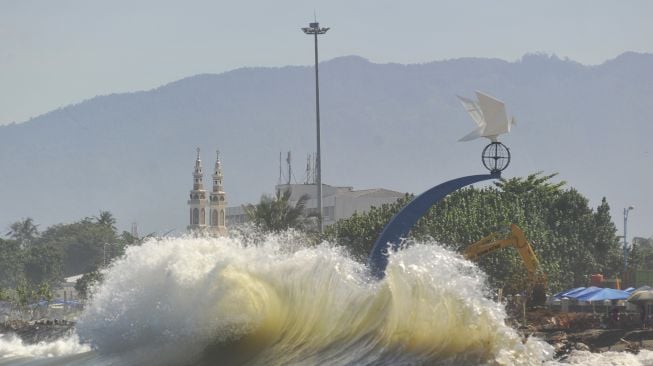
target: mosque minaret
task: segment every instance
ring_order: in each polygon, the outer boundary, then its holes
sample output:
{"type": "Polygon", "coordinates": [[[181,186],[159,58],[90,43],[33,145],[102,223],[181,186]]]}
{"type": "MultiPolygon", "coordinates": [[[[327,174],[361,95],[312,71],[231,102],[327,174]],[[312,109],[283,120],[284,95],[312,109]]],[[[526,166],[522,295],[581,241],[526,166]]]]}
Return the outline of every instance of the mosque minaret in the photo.
{"type": "Polygon", "coordinates": [[[189,231],[202,231],[206,226],[206,206],[207,202],[206,195],[203,184],[203,174],[200,156],[200,149],[197,147],[197,157],[195,162],[195,166],[193,174],[193,188],[190,192],[190,199],[187,201],[190,209],[190,223],[188,227],[189,231]]]}
{"type": "Polygon", "coordinates": [[[189,231],[195,233],[205,233],[218,236],[227,235],[227,226],[225,222],[227,203],[227,196],[222,185],[222,164],[220,161],[220,151],[216,151],[215,168],[213,172],[213,187],[207,199],[207,193],[204,187],[204,173],[202,170],[202,160],[200,157],[200,150],[198,147],[193,174],[193,188],[190,192],[190,198],[188,202],[190,217],[188,228],[189,231]]]}
{"type": "Polygon", "coordinates": [[[221,236],[226,235],[227,231],[225,223],[226,195],[223,189],[223,178],[220,159],[219,155],[219,151],[216,151],[216,159],[214,173],[212,176],[213,180],[213,185],[209,200],[210,233],[212,234],[221,236]]]}
{"type": "Polygon", "coordinates": [[[193,185],[188,202],[189,208],[189,221],[188,230],[194,233],[207,233],[218,236],[223,236],[227,234],[227,230],[225,221],[226,211],[226,194],[223,188],[223,178],[219,151],[216,152],[216,159],[214,172],[212,176],[213,180],[212,190],[207,199],[207,192],[204,188],[203,179],[204,177],[200,155],[200,150],[198,147],[193,176],[193,185]]]}

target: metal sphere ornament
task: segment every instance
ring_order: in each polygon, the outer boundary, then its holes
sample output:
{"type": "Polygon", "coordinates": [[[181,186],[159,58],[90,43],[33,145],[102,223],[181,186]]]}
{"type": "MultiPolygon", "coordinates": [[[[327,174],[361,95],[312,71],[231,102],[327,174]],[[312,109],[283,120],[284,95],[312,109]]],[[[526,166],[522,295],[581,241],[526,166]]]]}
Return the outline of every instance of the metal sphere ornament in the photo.
{"type": "Polygon", "coordinates": [[[509,148],[496,140],[485,147],[482,153],[482,162],[486,169],[487,169],[492,173],[497,173],[502,171],[506,169],[510,162],[511,156],[509,148]]]}

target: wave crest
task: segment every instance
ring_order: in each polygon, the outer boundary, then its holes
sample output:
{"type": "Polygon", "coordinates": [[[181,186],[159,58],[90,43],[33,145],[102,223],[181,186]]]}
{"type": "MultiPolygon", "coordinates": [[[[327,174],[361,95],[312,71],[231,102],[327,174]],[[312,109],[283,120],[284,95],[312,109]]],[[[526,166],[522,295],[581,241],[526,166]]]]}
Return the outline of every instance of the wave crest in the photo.
{"type": "Polygon", "coordinates": [[[475,266],[458,255],[433,244],[416,244],[391,256],[386,278],[379,282],[369,280],[364,266],[345,255],[343,249],[326,243],[313,247],[306,247],[297,243],[297,236],[266,236],[260,245],[246,245],[242,238],[189,238],[152,240],[139,247],[129,248],[126,256],[113,265],[78,324],[78,334],[102,354],[156,348],[160,359],[198,362],[217,357],[255,364],[333,364],[470,363],[536,364],[551,356],[548,346],[538,341],[522,343],[515,331],[504,324],[505,314],[500,306],[485,297],[484,276],[475,266]]]}

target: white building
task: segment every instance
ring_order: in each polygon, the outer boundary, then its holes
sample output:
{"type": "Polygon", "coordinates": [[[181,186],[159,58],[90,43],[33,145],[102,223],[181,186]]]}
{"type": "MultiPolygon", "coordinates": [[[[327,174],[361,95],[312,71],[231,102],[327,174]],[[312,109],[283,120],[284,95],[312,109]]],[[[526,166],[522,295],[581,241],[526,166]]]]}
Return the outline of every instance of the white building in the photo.
{"type": "MultiPolygon", "coordinates": [[[[393,203],[406,194],[381,188],[362,190],[353,190],[353,186],[337,187],[323,184],[322,189],[323,197],[322,201],[323,205],[324,225],[327,226],[335,223],[337,220],[350,217],[355,213],[362,213],[367,211],[373,206],[380,206],[383,204],[393,203]]],[[[315,184],[280,184],[275,187],[275,192],[284,191],[291,188],[291,194],[290,203],[295,204],[300,197],[305,194],[309,196],[306,206],[307,212],[317,212],[317,188],[315,184]]],[[[228,207],[226,211],[227,215],[227,224],[232,225],[241,224],[247,222],[247,217],[241,205],[236,207],[228,207]]]]}
{"type": "Polygon", "coordinates": [[[75,288],[76,282],[84,275],[82,274],[77,275],[65,278],[63,283],[58,288],[53,291],[53,299],[72,301],[73,300],[78,300],[78,296],[77,292],[75,288]]]}
{"type": "Polygon", "coordinates": [[[216,153],[216,159],[213,177],[213,186],[207,201],[207,193],[203,185],[203,173],[200,156],[200,150],[198,147],[193,177],[193,188],[190,192],[190,196],[188,201],[190,217],[188,231],[208,231],[212,234],[217,235],[226,235],[227,231],[226,224],[226,194],[223,189],[223,178],[218,150],[216,153]],[[207,224],[207,210],[209,219],[207,224]]]}

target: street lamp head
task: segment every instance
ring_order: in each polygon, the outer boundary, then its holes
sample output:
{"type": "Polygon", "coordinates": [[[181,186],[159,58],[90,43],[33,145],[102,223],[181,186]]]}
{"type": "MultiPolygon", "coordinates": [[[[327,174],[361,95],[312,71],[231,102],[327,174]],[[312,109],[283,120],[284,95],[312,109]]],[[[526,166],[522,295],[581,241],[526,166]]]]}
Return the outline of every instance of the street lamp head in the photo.
{"type": "Polygon", "coordinates": [[[634,206],[630,206],[629,205],[628,210],[633,210],[636,208],[634,206]]]}
{"type": "Polygon", "coordinates": [[[314,35],[315,34],[324,34],[331,28],[320,28],[318,22],[313,22],[309,24],[309,27],[305,27],[301,30],[306,34],[314,35]]]}

